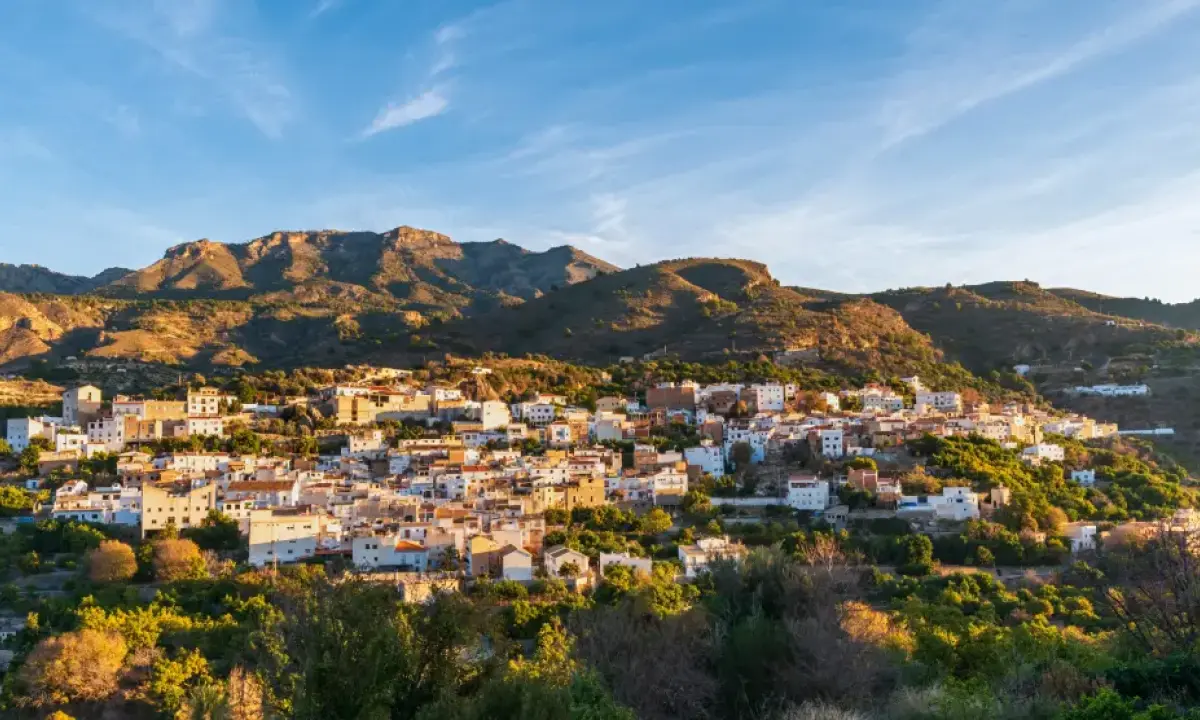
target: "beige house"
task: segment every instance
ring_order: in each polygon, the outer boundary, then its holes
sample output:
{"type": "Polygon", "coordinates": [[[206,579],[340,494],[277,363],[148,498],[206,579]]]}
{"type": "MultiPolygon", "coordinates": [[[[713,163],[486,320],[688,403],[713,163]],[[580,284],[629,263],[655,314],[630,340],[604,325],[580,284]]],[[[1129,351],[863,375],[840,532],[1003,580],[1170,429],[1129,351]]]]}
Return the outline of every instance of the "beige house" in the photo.
{"type": "Polygon", "coordinates": [[[167,485],[143,484],[143,510],[141,524],[141,532],[143,539],[150,533],[160,532],[171,524],[179,530],[200,525],[210,511],[216,509],[217,485],[211,484],[195,487],[185,483],[167,485]]]}

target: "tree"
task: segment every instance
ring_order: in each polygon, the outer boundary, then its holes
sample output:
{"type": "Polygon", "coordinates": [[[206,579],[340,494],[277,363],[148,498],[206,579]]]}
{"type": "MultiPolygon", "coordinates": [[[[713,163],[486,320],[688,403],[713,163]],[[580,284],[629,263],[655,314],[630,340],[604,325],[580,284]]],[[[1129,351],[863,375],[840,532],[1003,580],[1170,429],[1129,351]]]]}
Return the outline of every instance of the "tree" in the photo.
{"type": "Polygon", "coordinates": [[[231,671],[226,688],[226,701],[229,711],[228,716],[229,720],[261,720],[264,716],[263,686],[257,675],[247,671],[240,666],[235,668],[231,671]]]}
{"type": "Polygon", "coordinates": [[[702,515],[711,512],[712,508],[710,497],[698,490],[690,490],[684,497],[682,508],[685,512],[702,515]]]}
{"type": "Polygon", "coordinates": [[[975,556],[977,565],[981,567],[990,567],[995,565],[995,557],[991,550],[985,546],[980,546],[976,548],[975,556]]]}
{"type": "Polygon", "coordinates": [[[221,551],[235,551],[241,547],[241,534],[238,522],[220,511],[212,509],[198,527],[187,529],[183,532],[183,536],[195,542],[202,550],[221,551]]]}
{"type": "Polygon", "coordinates": [[[40,706],[104,699],[116,690],[119,675],[127,650],[125,640],[117,633],[86,629],[44,639],[30,653],[21,671],[21,676],[29,703],[40,706]]]}
{"type": "Polygon", "coordinates": [[[485,654],[481,648],[484,617],[464,596],[440,595],[424,606],[404,605],[393,588],[353,580],[336,584],[316,581],[283,606],[283,619],[270,643],[279,648],[286,664],[270,670],[267,676],[273,691],[268,696],[289,701],[291,705],[281,715],[302,720],[330,718],[414,718],[420,708],[441,697],[456,693],[465,681],[479,677],[485,654]],[[370,672],[346,672],[351,667],[370,668],[370,672]]]}
{"type": "Polygon", "coordinates": [[[0,486],[0,516],[11,516],[29,513],[33,507],[33,496],[28,492],[20,488],[8,485],[0,486]]]}
{"type": "Polygon", "coordinates": [[[36,475],[38,472],[41,453],[41,449],[36,445],[31,443],[18,455],[20,468],[25,474],[32,475],[36,475]]]}
{"type": "Polygon", "coordinates": [[[568,523],[570,519],[566,510],[559,508],[551,508],[544,511],[544,518],[547,525],[564,525],[568,523]]]}
{"type": "Polygon", "coordinates": [[[12,448],[6,439],[0,437],[0,457],[11,457],[12,453],[12,448]]]}
{"type": "Polygon", "coordinates": [[[168,539],[159,539],[154,544],[153,566],[156,579],[167,582],[203,577],[205,573],[205,564],[199,548],[193,541],[185,539],[168,539]]]}
{"type": "Polygon", "coordinates": [[[750,464],[752,457],[752,450],[749,444],[745,442],[737,442],[732,445],[730,453],[731,458],[737,468],[742,468],[750,464]]]}
{"type": "Polygon", "coordinates": [[[94,583],[106,583],[125,582],[131,579],[137,573],[137,561],[133,549],[128,545],[117,540],[103,540],[98,548],[89,552],[87,556],[88,577],[94,583]]]}
{"type": "Polygon", "coordinates": [[[560,567],[558,573],[560,577],[567,578],[574,578],[580,575],[581,571],[578,565],[573,562],[567,562],[560,567]]]}
{"type": "Polygon", "coordinates": [[[157,700],[158,705],[169,715],[174,716],[183,706],[192,688],[211,684],[212,679],[209,673],[209,665],[203,654],[194,649],[182,651],[177,658],[160,657],[153,663],[149,688],[150,695],[157,700]]]}
{"type": "Polygon", "coordinates": [[[903,539],[904,562],[897,570],[902,574],[916,576],[930,575],[933,569],[933,547],[931,539],[925,535],[912,535],[903,539]]]}
{"type": "Polygon", "coordinates": [[[661,508],[654,508],[641,518],[642,529],[646,534],[657,535],[667,532],[672,527],[673,521],[669,514],[661,508]]]}
{"type": "Polygon", "coordinates": [[[851,469],[869,470],[878,471],[878,463],[872,458],[864,456],[859,456],[846,463],[846,468],[851,469]]]}

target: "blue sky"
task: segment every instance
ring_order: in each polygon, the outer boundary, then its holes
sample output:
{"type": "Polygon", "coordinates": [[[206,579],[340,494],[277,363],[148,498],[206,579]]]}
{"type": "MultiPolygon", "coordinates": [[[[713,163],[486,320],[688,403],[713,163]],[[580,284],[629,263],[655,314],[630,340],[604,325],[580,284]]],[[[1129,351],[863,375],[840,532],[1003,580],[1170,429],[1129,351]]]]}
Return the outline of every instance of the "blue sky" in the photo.
{"type": "Polygon", "coordinates": [[[1021,278],[1118,294],[1192,300],[1200,252],[1200,0],[654,0],[461,2],[444,0],[2,0],[0,33],[0,261],[37,263],[75,274],[151,263],[171,244],[203,237],[237,243],[280,229],[386,229],[403,224],[439,230],[461,241],[505,239],[536,249],[569,243],[620,265],[699,255],[761,259],[785,283],[852,291],[1021,278]]]}

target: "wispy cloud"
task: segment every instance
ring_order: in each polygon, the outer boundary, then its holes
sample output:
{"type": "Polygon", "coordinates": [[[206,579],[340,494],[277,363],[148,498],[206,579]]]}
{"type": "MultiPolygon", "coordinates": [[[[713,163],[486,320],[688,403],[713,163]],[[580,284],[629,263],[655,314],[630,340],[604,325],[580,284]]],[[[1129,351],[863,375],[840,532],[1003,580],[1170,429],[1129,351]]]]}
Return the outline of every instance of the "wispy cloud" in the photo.
{"type": "Polygon", "coordinates": [[[318,0],[318,1],[309,14],[309,19],[315,19],[335,9],[340,6],[342,0],[318,0]]]}
{"type": "MultiPolygon", "coordinates": [[[[882,130],[881,147],[885,149],[922,136],[980,107],[1061,77],[1090,62],[1117,52],[1147,37],[1176,19],[1200,6],[1200,0],[1148,0],[1130,5],[1127,13],[1078,39],[1041,52],[1031,53],[1018,42],[1000,41],[993,37],[963,36],[960,24],[942,28],[937,22],[945,16],[937,14],[931,25],[922,27],[910,37],[910,58],[916,62],[896,78],[894,89],[884,101],[879,120],[882,130]]],[[[1005,27],[1009,6],[998,4],[995,11],[1002,17],[992,19],[997,27],[1005,27]]]]}
{"type": "Polygon", "coordinates": [[[127,138],[132,138],[140,135],[142,130],[140,117],[136,111],[127,105],[122,104],[114,107],[109,112],[105,113],[104,118],[118,133],[127,138]]]}
{"type": "Polygon", "coordinates": [[[230,105],[269,138],[278,139],[295,116],[294,96],[273,62],[263,51],[262,44],[223,28],[225,4],[222,0],[154,0],[149,7],[133,8],[125,3],[99,2],[87,5],[88,9],[100,23],[157,54],[172,66],[212,88],[222,100],[230,105]]]}
{"type": "Polygon", "coordinates": [[[439,90],[435,89],[424,92],[419,96],[397,105],[389,105],[380,111],[376,118],[362,133],[364,138],[389,130],[406,126],[442,114],[449,106],[449,101],[439,90]]]}
{"type": "Polygon", "coordinates": [[[445,76],[460,63],[455,51],[456,43],[466,35],[466,28],[458,23],[441,26],[432,36],[432,60],[422,80],[425,89],[401,102],[392,101],[379,111],[374,120],[359,135],[364,139],[389,130],[405,127],[414,123],[443,114],[450,108],[450,89],[452,82],[445,76]]]}

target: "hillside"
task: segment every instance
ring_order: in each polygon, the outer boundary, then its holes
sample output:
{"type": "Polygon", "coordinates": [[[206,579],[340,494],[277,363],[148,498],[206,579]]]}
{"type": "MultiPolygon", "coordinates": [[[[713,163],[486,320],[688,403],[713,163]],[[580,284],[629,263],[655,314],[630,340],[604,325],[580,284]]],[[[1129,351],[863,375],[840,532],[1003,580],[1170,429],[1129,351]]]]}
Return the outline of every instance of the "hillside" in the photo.
{"type": "Polygon", "coordinates": [[[912,327],[929,335],[938,347],[976,372],[985,372],[1018,364],[1045,365],[1089,363],[1098,367],[1130,354],[1150,355],[1175,346],[1194,348],[1198,340],[1196,335],[1115,315],[1102,314],[1071,299],[1027,282],[996,282],[977,286],[905,289],[876,294],[871,298],[898,311],[912,327]]]}
{"type": "Polygon", "coordinates": [[[535,253],[501,240],[485,243],[457,243],[443,234],[401,226],[385,233],[325,231],[301,232],[278,232],[239,245],[202,240],[171,247],[161,260],[99,289],[99,293],[115,297],[135,297],[228,299],[325,304],[342,301],[384,307],[397,306],[448,318],[472,311],[476,305],[484,309],[537,296],[557,287],[587,280],[598,273],[614,271],[618,268],[568,246],[535,253]]]}
{"type": "Polygon", "coordinates": [[[731,355],[756,355],[791,349],[814,349],[824,365],[851,371],[874,369],[886,373],[903,373],[939,360],[941,356],[926,337],[910,328],[896,311],[869,299],[846,296],[832,297],[781,287],[762,264],[743,260],[689,259],[664,262],[611,274],[568,287],[514,307],[500,309],[430,330],[437,347],[468,355],[490,350],[512,354],[535,353],[593,363],[615,362],[619,358],[663,351],[691,360],[721,359],[731,355]]]}
{"type": "Polygon", "coordinates": [[[1187,303],[1172,304],[1153,299],[1113,297],[1069,288],[1054,288],[1049,292],[1094,311],[1130,318],[1177,328],[1200,329],[1200,299],[1187,303]]]}
{"type": "Polygon", "coordinates": [[[87,293],[116,281],[131,271],[124,268],[110,268],[92,277],[65,275],[37,265],[14,265],[0,262],[0,292],[23,293],[44,293],[68,295],[87,293]]]}

